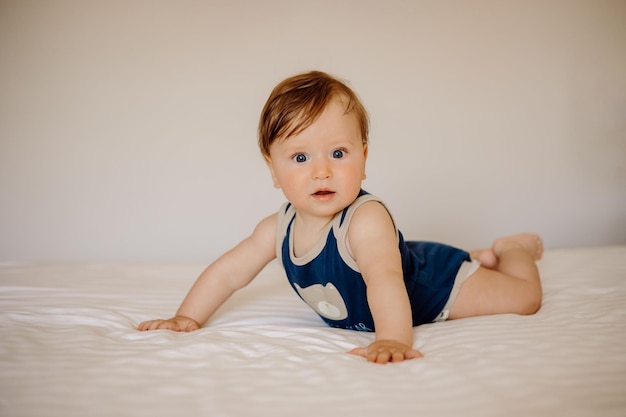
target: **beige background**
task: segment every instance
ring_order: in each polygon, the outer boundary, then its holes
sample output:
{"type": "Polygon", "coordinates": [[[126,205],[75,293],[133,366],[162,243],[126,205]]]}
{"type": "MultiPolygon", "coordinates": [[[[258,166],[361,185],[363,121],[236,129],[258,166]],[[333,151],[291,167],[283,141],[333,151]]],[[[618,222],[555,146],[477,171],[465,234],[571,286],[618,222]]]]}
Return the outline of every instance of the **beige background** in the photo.
{"type": "Polygon", "coordinates": [[[0,261],[209,261],[247,235],[259,219],[275,210],[284,198],[273,186],[255,143],[257,116],[272,87],[284,77],[303,70],[322,69],[347,80],[360,95],[371,113],[372,129],[366,189],[385,198],[406,238],[443,241],[467,248],[486,245],[496,236],[529,229],[542,233],[549,248],[626,243],[626,2],[605,0],[521,1],[253,1],[46,1],[0,0],[0,261]]]}

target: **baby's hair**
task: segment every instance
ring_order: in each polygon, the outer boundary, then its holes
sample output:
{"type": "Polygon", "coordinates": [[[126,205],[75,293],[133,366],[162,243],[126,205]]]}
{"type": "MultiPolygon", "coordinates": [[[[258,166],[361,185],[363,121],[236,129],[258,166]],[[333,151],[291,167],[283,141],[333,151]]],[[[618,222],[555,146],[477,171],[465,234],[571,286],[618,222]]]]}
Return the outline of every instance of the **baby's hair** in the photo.
{"type": "Polygon", "coordinates": [[[260,149],[264,157],[269,158],[269,148],[276,139],[286,139],[301,132],[317,120],[331,100],[338,99],[344,103],[346,114],[353,111],[359,126],[363,143],[368,144],[369,121],[367,112],[356,94],[345,83],[326,73],[318,71],[312,71],[287,78],[275,87],[269,97],[261,113],[258,129],[258,140],[260,149]]]}

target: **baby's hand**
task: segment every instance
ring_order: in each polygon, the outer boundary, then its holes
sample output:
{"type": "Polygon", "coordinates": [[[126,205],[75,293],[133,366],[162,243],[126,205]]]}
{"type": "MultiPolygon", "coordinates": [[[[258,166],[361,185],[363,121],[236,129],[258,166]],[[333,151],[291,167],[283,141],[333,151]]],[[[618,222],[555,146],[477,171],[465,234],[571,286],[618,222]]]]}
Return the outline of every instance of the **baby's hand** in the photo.
{"type": "Polygon", "coordinates": [[[200,327],[199,323],[192,319],[184,316],[177,316],[170,319],[164,320],[153,320],[142,322],[137,328],[137,330],[142,331],[162,329],[166,329],[181,332],[190,332],[199,329],[200,327]]]}
{"type": "Polygon", "coordinates": [[[400,362],[404,360],[419,358],[423,357],[422,353],[403,343],[392,340],[380,340],[372,343],[366,348],[356,348],[347,353],[364,357],[370,362],[381,364],[385,364],[389,362],[400,362]]]}

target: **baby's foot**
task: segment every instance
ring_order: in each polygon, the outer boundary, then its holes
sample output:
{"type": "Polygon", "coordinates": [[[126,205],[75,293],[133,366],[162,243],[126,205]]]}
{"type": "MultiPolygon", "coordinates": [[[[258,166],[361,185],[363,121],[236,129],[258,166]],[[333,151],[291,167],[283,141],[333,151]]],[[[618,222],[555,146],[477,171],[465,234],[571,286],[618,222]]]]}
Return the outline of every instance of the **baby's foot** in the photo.
{"type": "Polygon", "coordinates": [[[539,235],[530,233],[524,233],[496,239],[493,244],[492,249],[495,256],[499,258],[504,251],[512,249],[522,249],[529,253],[536,261],[542,258],[544,248],[542,240],[539,235]]]}
{"type": "Polygon", "coordinates": [[[476,260],[480,262],[481,266],[491,269],[495,269],[498,264],[498,258],[492,249],[478,249],[480,250],[475,250],[470,253],[471,258],[476,260]]]}

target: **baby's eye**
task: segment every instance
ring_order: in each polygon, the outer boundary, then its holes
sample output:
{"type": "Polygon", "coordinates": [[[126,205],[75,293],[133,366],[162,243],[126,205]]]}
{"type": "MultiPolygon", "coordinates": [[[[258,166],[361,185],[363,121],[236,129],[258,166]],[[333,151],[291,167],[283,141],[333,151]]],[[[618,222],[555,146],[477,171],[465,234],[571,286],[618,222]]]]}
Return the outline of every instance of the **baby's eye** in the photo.
{"type": "Polygon", "coordinates": [[[305,154],[299,153],[295,155],[292,158],[295,162],[300,163],[306,162],[308,159],[308,158],[305,154]]]}
{"type": "Polygon", "coordinates": [[[345,151],[340,149],[336,150],[334,150],[332,154],[332,157],[336,159],[340,159],[344,157],[345,153],[345,151]]]}

